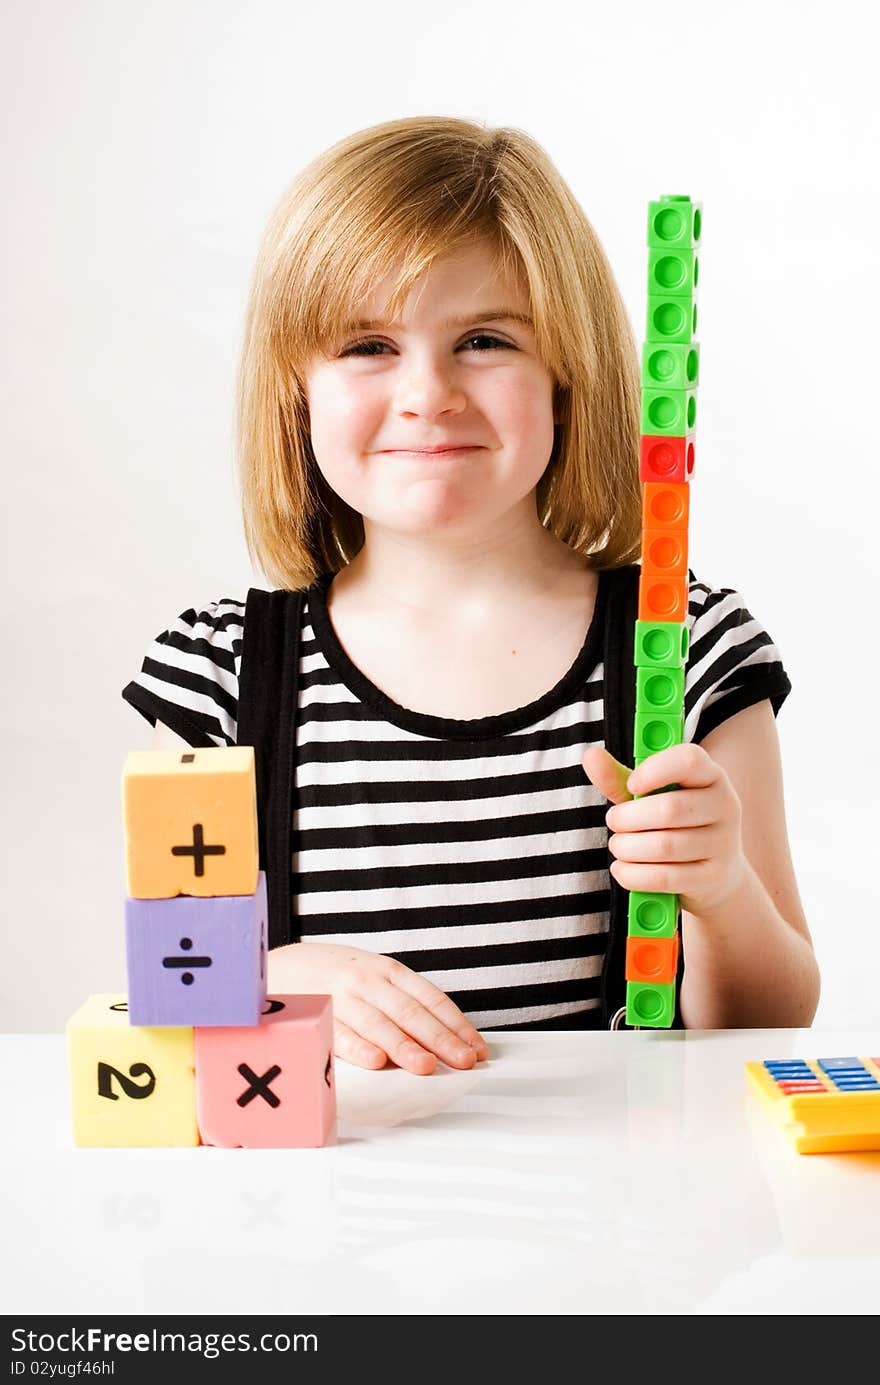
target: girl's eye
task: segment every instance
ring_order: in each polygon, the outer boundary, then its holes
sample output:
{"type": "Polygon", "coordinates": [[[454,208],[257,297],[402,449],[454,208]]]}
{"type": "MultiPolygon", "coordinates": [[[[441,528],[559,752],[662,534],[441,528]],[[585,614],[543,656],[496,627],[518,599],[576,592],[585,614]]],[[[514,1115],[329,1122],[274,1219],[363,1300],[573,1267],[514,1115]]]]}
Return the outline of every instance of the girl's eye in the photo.
{"type": "MultiPolygon", "coordinates": [[[[371,348],[381,348],[389,344],[376,340],[369,340],[356,343],[339,354],[343,357],[350,355],[372,355],[379,354],[371,348]]],[[[476,333],[465,339],[464,344],[477,341],[491,343],[491,350],[499,347],[513,349],[510,343],[486,333],[476,333]]]]}
{"type": "Polygon", "coordinates": [[[511,344],[501,339],[489,334],[481,333],[477,333],[466,339],[466,342],[480,341],[491,343],[493,349],[496,347],[504,347],[512,349],[511,344]]]}

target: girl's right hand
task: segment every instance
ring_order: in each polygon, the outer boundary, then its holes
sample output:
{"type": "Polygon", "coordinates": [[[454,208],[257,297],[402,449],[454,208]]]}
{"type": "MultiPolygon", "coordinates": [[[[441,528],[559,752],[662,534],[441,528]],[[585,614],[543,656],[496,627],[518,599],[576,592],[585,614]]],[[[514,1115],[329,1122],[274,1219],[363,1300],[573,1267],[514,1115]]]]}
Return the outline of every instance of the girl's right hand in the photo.
{"type": "Polygon", "coordinates": [[[276,994],[329,994],[332,998],[334,1022],[334,1052],[339,1058],[365,1068],[380,1069],[388,1060],[413,1073],[427,1076],[435,1071],[438,1057],[453,1068],[468,1069],[489,1056],[486,1043],[450,998],[434,984],[393,958],[353,947],[322,943],[299,942],[274,949],[269,954],[269,991],[276,994]]]}

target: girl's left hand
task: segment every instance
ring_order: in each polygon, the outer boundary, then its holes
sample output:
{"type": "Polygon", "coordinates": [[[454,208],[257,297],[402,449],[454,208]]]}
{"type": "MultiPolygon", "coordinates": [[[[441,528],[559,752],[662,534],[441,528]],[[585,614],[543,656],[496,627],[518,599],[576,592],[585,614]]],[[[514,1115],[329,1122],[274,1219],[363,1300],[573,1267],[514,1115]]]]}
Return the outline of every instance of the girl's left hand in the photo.
{"type": "Polygon", "coordinates": [[[677,893],[682,909],[703,918],[724,906],[744,882],[749,868],[742,846],[740,801],[726,772],[697,744],[685,743],[652,755],[633,772],[616,760],[602,747],[592,745],[582,755],[582,765],[590,781],[613,805],[606,814],[610,850],[615,858],[610,873],[627,891],[677,893]],[[681,786],[662,793],[651,792],[670,784],[681,786]],[[633,793],[650,796],[633,800],[633,793]]]}

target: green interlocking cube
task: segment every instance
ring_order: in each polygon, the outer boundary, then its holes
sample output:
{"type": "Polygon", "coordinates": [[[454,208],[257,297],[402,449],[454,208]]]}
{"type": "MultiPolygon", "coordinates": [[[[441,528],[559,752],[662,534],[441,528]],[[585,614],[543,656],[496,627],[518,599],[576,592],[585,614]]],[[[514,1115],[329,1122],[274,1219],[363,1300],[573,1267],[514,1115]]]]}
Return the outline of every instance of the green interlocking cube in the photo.
{"type": "Polygon", "coordinates": [[[637,710],[635,718],[634,739],[634,756],[644,758],[683,742],[684,730],[684,713],[665,715],[654,712],[641,712],[637,710]]]}
{"type": "Polygon", "coordinates": [[[647,290],[649,295],[661,295],[674,298],[687,298],[696,299],[699,279],[699,253],[690,249],[668,249],[650,248],[648,254],[648,273],[647,290]]]}
{"type": "Polygon", "coordinates": [[[668,295],[649,294],[647,300],[647,313],[645,337],[648,342],[660,342],[689,344],[695,340],[697,325],[697,304],[692,297],[676,297],[668,295]]]}
{"type": "Polygon", "coordinates": [[[626,1023],[631,1026],[662,1028],[669,1028],[673,1022],[675,1010],[675,982],[665,983],[647,983],[628,981],[626,985],[626,1023]]]}
{"type": "Polygon", "coordinates": [[[649,201],[648,212],[647,243],[649,247],[682,248],[696,248],[701,241],[702,227],[702,203],[693,203],[688,196],[663,195],[658,201],[649,201]]]}
{"type": "Polygon", "coordinates": [[[652,389],[643,388],[641,392],[641,433],[647,435],[680,437],[694,430],[696,423],[696,390],[652,389]]]}
{"type": "Polygon", "coordinates": [[[687,658],[689,642],[689,631],[685,622],[657,622],[637,620],[635,624],[634,663],[637,667],[641,666],[663,668],[678,666],[684,668],[687,658]]]}
{"type": "Polygon", "coordinates": [[[679,907],[679,899],[678,894],[638,892],[634,891],[629,894],[628,905],[628,934],[632,936],[669,938],[675,935],[678,923],[679,907]]]}
{"type": "Polygon", "coordinates": [[[684,713],[685,681],[685,668],[672,666],[667,668],[637,667],[636,712],[641,713],[659,712],[665,715],[679,715],[684,713]]]}
{"type": "Polygon", "coordinates": [[[643,346],[641,382],[643,389],[665,390],[670,389],[676,390],[695,389],[699,382],[699,361],[700,347],[698,343],[667,343],[645,342],[643,346]]]}

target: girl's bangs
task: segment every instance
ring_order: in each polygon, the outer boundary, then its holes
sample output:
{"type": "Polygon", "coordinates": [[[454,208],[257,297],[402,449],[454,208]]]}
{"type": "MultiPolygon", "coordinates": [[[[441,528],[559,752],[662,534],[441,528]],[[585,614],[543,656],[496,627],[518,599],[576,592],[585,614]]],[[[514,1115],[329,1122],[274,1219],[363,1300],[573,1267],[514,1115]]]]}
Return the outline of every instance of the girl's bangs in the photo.
{"type": "Polygon", "coordinates": [[[363,312],[363,305],[373,296],[377,284],[393,274],[391,290],[379,314],[386,321],[396,320],[413,288],[436,260],[473,244],[487,244],[494,256],[495,269],[504,272],[517,262],[516,254],[496,224],[484,220],[478,225],[464,228],[441,223],[429,226],[402,223],[368,237],[359,229],[351,228],[351,235],[339,238],[346,247],[344,254],[329,246],[313,272],[302,283],[296,322],[288,321],[282,329],[288,343],[298,341],[297,364],[301,366],[307,358],[330,354],[355,327],[363,312]]]}

